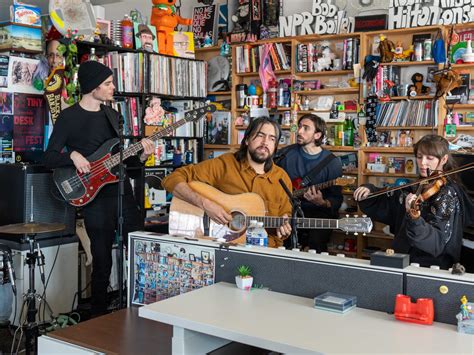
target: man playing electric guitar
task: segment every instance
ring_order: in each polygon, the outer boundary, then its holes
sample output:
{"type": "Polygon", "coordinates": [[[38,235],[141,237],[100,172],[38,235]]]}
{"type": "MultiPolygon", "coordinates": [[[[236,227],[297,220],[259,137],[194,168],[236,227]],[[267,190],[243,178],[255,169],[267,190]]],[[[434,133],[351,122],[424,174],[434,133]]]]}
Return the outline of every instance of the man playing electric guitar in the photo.
{"type": "MultiPolygon", "coordinates": [[[[179,168],[163,180],[162,184],[164,188],[175,196],[205,211],[208,216],[218,224],[225,225],[232,221],[232,216],[216,202],[204,197],[192,189],[187,183],[197,181],[208,184],[225,193],[233,195],[248,192],[253,192],[261,196],[265,203],[268,216],[288,216],[291,212],[291,206],[288,198],[278,180],[282,179],[289,189],[291,189],[291,182],[287,174],[280,168],[273,163],[273,156],[276,151],[281,132],[279,125],[265,116],[253,120],[246,131],[239,150],[235,153],[224,154],[214,159],[204,161],[198,164],[179,168]]],[[[275,231],[269,230],[269,238],[268,245],[272,247],[283,245],[283,240],[291,234],[291,226],[286,222],[275,231]]]]}
{"type": "MultiPolygon", "coordinates": [[[[80,102],[62,111],[57,120],[46,151],[44,155],[44,164],[50,168],[56,168],[74,166],[79,173],[86,173],[97,174],[99,171],[92,171],[90,162],[85,158],[96,152],[103,143],[119,136],[119,113],[111,108],[102,104],[105,101],[113,100],[114,88],[112,71],[104,65],[95,61],[86,61],[79,67],[78,78],[83,96],[80,102]],[[62,150],[67,147],[66,153],[62,150]]],[[[83,212],[86,230],[91,240],[91,250],[93,258],[91,312],[93,317],[107,312],[107,291],[112,263],[112,245],[115,238],[115,231],[117,224],[117,208],[118,184],[110,184],[104,186],[93,201],[83,207],[83,212]]],[[[130,182],[126,177],[124,186],[123,209],[124,222],[123,235],[127,236],[129,232],[139,229],[141,225],[140,216],[137,203],[134,199],[130,182]]],[[[138,165],[146,160],[149,155],[154,151],[154,143],[148,139],[141,140],[143,150],[139,156],[135,155],[126,160],[128,165],[138,165]]],[[[76,184],[81,182],[76,178],[76,184]]]]}
{"type": "MultiPolygon", "coordinates": [[[[293,181],[293,187],[297,189],[333,180],[343,175],[341,161],[330,152],[321,148],[326,130],[326,124],[321,118],[313,114],[308,114],[301,117],[298,123],[297,144],[283,149],[276,154],[281,157],[277,164],[285,170],[293,181]]],[[[338,211],[342,203],[343,198],[340,186],[332,186],[319,191],[312,186],[303,194],[304,200],[302,206],[305,217],[338,218],[338,211]]],[[[299,241],[304,248],[316,249],[319,253],[327,250],[327,243],[333,230],[330,229],[299,231],[299,241]]]]}

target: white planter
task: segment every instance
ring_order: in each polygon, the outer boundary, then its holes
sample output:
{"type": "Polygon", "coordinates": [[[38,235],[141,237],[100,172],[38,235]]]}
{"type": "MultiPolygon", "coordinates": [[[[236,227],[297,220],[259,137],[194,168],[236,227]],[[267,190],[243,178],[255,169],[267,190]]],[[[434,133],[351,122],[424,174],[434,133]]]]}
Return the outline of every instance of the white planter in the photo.
{"type": "Polygon", "coordinates": [[[241,276],[236,276],[235,279],[236,284],[239,289],[246,290],[250,290],[252,286],[253,282],[253,277],[249,276],[249,277],[242,278],[241,276]]]}

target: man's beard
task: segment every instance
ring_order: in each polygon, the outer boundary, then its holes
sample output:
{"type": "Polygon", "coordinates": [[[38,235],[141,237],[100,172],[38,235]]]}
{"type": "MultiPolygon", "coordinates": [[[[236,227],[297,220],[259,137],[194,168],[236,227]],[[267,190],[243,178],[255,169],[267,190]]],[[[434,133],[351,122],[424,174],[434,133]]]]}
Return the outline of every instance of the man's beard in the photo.
{"type": "Polygon", "coordinates": [[[313,140],[304,141],[304,138],[301,143],[298,140],[298,136],[297,138],[297,143],[299,146],[304,147],[314,142],[313,140]]]}
{"type": "Polygon", "coordinates": [[[257,149],[259,148],[252,150],[249,149],[249,154],[251,158],[255,163],[262,164],[272,159],[273,155],[274,154],[269,153],[266,157],[263,157],[263,154],[258,154],[257,149]]]}

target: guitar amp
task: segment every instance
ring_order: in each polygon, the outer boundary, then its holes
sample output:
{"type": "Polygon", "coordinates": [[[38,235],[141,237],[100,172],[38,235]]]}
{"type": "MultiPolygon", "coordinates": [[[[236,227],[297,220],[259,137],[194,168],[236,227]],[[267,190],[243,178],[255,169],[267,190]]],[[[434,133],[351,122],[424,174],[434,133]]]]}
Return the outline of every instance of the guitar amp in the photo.
{"type": "MultiPolygon", "coordinates": [[[[14,224],[19,223],[26,223],[32,221],[46,223],[61,223],[66,225],[65,230],[58,232],[41,233],[36,236],[36,240],[75,234],[75,208],[60,199],[60,195],[56,191],[56,187],[52,179],[52,171],[40,165],[20,164],[0,164],[0,225],[14,224]]],[[[18,235],[4,234],[0,234],[0,238],[5,239],[14,240],[18,240],[18,235]]]]}

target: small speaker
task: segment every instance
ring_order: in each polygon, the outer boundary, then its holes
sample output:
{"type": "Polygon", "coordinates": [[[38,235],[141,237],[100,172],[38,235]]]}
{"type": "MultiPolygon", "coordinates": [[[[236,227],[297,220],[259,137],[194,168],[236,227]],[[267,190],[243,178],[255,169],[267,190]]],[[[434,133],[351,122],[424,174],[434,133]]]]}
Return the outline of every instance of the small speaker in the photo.
{"type": "MultiPolygon", "coordinates": [[[[75,234],[75,208],[71,206],[61,199],[52,178],[52,171],[40,165],[18,164],[0,164],[0,225],[26,223],[32,220],[39,223],[61,223],[66,226],[65,230],[58,232],[41,233],[37,235],[37,239],[42,239],[75,234]]],[[[8,234],[0,234],[0,237],[4,239],[17,239],[22,236],[8,234]]]]}

